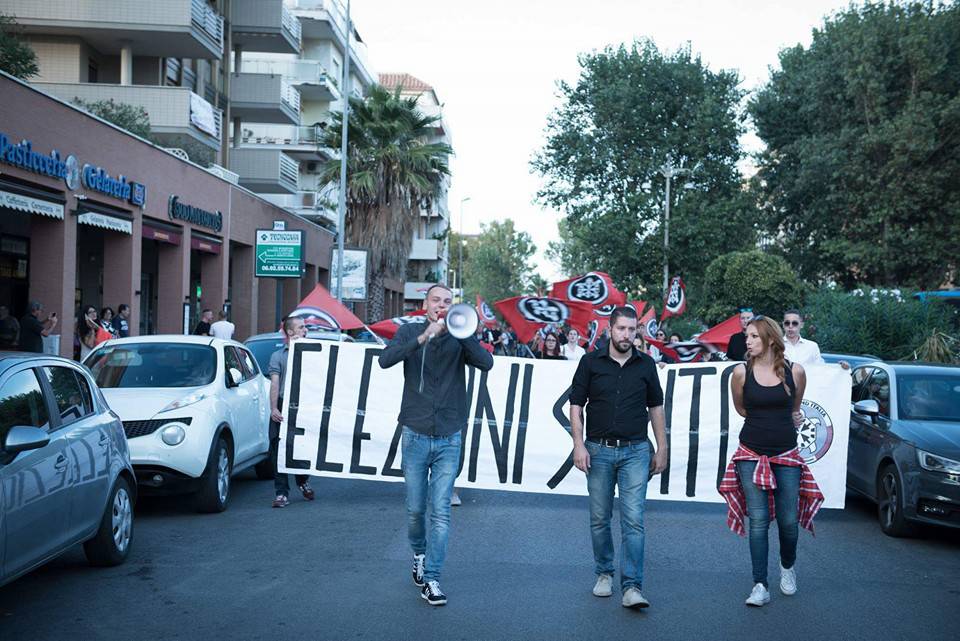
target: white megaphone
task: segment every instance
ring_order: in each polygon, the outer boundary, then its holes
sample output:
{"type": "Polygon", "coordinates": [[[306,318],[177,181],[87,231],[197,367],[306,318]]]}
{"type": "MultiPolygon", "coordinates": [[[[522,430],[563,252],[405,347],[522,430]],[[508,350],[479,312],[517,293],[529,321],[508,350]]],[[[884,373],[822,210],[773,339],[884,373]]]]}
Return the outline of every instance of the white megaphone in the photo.
{"type": "Polygon", "coordinates": [[[444,317],[440,320],[445,323],[447,330],[454,338],[461,339],[469,337],[475,333],[479,324],[478,312],[470,305],[465,303],[459,303],[449,308],[444,317]]]}

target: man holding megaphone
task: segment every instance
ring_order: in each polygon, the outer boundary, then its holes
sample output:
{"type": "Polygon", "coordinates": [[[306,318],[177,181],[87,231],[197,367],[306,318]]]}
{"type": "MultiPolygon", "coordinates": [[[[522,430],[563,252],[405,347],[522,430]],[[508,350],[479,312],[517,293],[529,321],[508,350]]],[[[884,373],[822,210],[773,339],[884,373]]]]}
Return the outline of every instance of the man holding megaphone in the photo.
{"type": "Polygon", "coordinates": [[[480,344],[475,335],[478,319],[476,311],[468,305],[452,305],[452,291],[444,285],[436,284],[427,291],[424,306],[427,324],[413,323],[402,325],[378,359],[381,368],[389,368],[403,361],[404,385],[401,408],[398,420],[402,428],[402,466],[405,482],[409,540],[414,554],[413,581],[421,589],[421,597],[432,605],[445,605],[447,600],[439,585],[439,578],[446,553],[450,515],[450,501],[459,465],[463,431],[466,427],[469,405],[466,397],[465,364],[486,371],[493,367],[493,357],[480,344]],[[427,531],[426,512],[428,499],[431,507],[430,526],[427,531]]]}

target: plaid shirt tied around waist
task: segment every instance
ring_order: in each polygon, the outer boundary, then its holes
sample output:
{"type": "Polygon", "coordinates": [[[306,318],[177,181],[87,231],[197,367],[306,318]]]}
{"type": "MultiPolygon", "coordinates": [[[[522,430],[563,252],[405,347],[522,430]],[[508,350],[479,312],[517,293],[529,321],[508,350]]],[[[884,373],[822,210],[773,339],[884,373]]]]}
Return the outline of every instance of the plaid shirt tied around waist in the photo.
{"type": "MultiPolygon", "coordinates": [[[[727,467],[718,490],[728,505],[727,524],[730,529],[741,536],[747,536],[744,524],[747,510],[745,497],[736,468],[736,463],[740,461],[758,461],[753,477],[753,483],[763,490],[773,490],[778,486],[770,464],[793,466],[802,468],[799,492],[799,525],[814,534],[813,520],[825,499],[808,467],[796,448],[780,455],[770,457],[758,454],[741,444],[727,467]]],[[[775,518],[774,493],[768,492],[770,521],[775,518]]]]}

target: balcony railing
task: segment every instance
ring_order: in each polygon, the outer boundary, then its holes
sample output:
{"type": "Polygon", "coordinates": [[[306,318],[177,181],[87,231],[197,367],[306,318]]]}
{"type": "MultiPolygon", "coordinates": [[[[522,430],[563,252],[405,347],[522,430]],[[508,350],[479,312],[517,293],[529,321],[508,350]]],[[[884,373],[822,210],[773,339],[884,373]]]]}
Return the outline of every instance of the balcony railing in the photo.
{"type": "Polygon", "coordinates": [[[317,83],[324,81],[331,83],[334,87],[338,87],[338,80],[330,75],[324,66],[317,61],[304,60],[292,61],[261,59],[245,59],[243,61],[243,72],[277,74],[294,83],[301,82],[317,83]]]}
{"type": "Polygon", "coordinates": [[[241,144],[291,145],[316,145],[322,140],[322,129],[318,126],[291,126],[262,124],[247,124],[242,127],[241,144]]]}
{"type": "Polygon", "coordinates": [[[298,18],[284,6],[282,9],[282,27],[289,32],[293,39],[297,42],[301,42],[301,36],[302,28],[298,18]]]}
{"type": "Polygon", "coordinates": [[[290,83],[284,80],[281,83],[281,100],[289,105],[294,111],[299,113],[301,100],[300,95],[296,88],[290,83]]]}
{"type": "Polygon", "coordinates": [[[191,21],[209,35],[212,39],[220,44],[221,54],[223,47],[223,31],[224,19],[204,0],[191,0],[191,21]]]}

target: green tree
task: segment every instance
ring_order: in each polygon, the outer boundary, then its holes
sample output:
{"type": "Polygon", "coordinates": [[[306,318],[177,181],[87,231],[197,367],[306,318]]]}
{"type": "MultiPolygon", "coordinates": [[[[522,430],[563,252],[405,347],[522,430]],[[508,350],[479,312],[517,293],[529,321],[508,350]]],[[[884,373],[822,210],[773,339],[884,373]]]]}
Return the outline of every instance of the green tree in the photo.
{"type": "Polygon", "coordinates": [[[736,165],[742,155],[738,140],[743,128],[737,109],[743,94],[735,71],[711,71],[688,47],[669,55],[661,53],[651,41],[580,55],[581,74],[575,86],[559,83],[561,104],[547,122],[547,141],[531,163],[545,180],[537,198],[542,204],[564,211],[559,242],[551,244],[547,254],[571,274],[594,270],[608,271],[621,289],[650,291],[654,299],[662,294],[663,231],[661,225],[666,182],[659,170],[667,162],[697,169],[692,175],[673,179],[669,259],[672,273],[682,274],[692,292],[699,289],[706,265],[719,254],[753,246],[755,208],[741,189],[741,178],[736,165]]]}
{"type": "Polygon", "coordinates": [[[699,305],[699,312],[704,321],[711,325],[730,317],[741,306],[752,306],[756,313],[780,319],[785,309],[802,307],[807,293],[807,286],[799,280],[794,271],[782,257],[755,250],[741,252],[732,252],[714,259],[706,269],[704,292],[699,305]]]}
{"type": "Polygon", "coordinates": [[[516,230],[512,218],[481,225],[481,234],[467,242],[464,266],[464,278],[465,300],[472,301],[478,293],[490,304],[498,300],[532,292],[537,281],[530,261],[537,249],[528,233],[516,230]]]}
{"type": "Polygon", "coordinates": [[[810,47],[795,46],[780,52],[780,67],[749,103],[749,111],[767,148],[759,157],[759,169],[754,184],[774,241],[806,280],[833,278],[849,288],[858,283],[892,286],[902,284],[931,289],[956,278],[960,241],[960,81],[960,3],[867,3],[833,15],[814,33],[810,47]]]}
{"type": "Polygon", "coordinates": [[[142,107],[115,101],[111,99],[89,102],[83,100],[79,98],[74,98],[73,103],[91,113],[133,134],[152,142],[150,121],[146,110],[142,107]]]}
{"type": "MultiPolygon", "coordinates": [[[[425,116],[417,109],[416,98],[404,98],[379,86],[373,86],[365,99],[350,98],[347,173],[347,213],[344,233],[345,240],[368,250],[371,258],[369,319],[381,319],[384,313],[384,280],[387,275],[405,275],[414,229],[422,201],[437,194],[443,177],[449,174],[447,159],[452,150],[447,144],[427,142],[438,116],[425,116]]],[[[340,149],[342,113],[334,112],[332,126],[326,128],[324,146],[340,149]]],[[[340,173],[340,160],[331,160],[324,167],[322,179],[337,185],[340,173]]]]}
{"type": "Polygon", "coordinates": [[[20,79],[26,79],[38,75],[39,69],[35,53],[29,45],[20,39],[17,24],[11,16],[0,14],[0,69],[20,79]]]}

